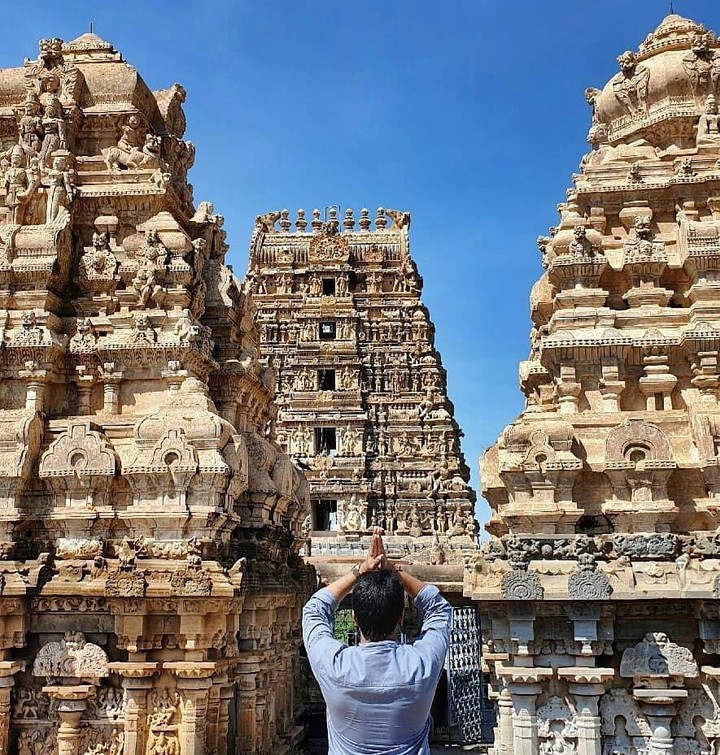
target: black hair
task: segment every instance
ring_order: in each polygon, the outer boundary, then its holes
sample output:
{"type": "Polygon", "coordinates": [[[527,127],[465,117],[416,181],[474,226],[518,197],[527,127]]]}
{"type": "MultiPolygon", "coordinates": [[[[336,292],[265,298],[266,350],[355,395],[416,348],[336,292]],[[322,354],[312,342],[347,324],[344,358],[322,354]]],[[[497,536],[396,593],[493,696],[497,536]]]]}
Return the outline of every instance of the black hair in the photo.
{"type": "Polygon", "coordinates": [[[384,639],[393,633],[399,623],[404,605],[404,588],[397,574],[391,570],[365,572],[359,576],[353,588],[352,597],[352,606],[358,626],[366,640],[375,641],[384,639]]]}

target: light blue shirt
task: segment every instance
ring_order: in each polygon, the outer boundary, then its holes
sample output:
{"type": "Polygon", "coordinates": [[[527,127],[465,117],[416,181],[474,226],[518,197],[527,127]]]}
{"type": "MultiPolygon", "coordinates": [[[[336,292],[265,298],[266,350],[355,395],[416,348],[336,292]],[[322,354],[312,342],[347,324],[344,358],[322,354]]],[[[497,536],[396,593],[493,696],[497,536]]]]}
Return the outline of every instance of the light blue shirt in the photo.
{"type": "Polygon", "coordinates": [[[349,647],[333,637],[333,620],[338,604],[328,589],[321,589],[310,598],[303,610],[303,640],[313,672],[320,686],[326,703],[329,746],[328,755],[429,755],[428,735],[430,726],[430,709],[448,648],[452,609],[434,585],[425,585],[413,602],[423,615],[422,631],[411,644],[401,644],[395,641],[379,641],[349,647]]]}

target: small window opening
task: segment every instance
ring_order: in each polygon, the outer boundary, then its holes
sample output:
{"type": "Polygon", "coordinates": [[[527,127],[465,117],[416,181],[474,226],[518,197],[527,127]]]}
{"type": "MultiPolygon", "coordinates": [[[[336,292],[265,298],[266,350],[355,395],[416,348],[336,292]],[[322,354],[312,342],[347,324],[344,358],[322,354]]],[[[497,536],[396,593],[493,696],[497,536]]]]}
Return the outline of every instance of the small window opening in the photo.
{"type": "Polygon", "coordinates": [[[329,322],[321,322],[319,325],[319,334],[320,340],[334,340],[336,337],[336,324],[333,320],[329,322]]]}
{"type": "Polygon", "coordinates": [[[333,531],[337,530],[337,501],[329,499],[322,499],[313,502],[313,529],[317,531],[333,531]]]}
{"type": "Polygon", "coordinates": [[[336,371],[333,369],[322,369],[318,371],[318,382],[319,390],[324,391],[336,391],[336,371]]]}
{"type": "Polygon", "coordinates": [[[335,294],[336,290],[336,283],[335,278],[322,278],[322,289],[323,295],[331,296],[335,294]]]}
{"type": "Polygon", "coordinates": [[[335,455],[337,447],[336,428],[322,427],[318,428],[315,428],[315,454],[326,453],[330,455],[335,455]]]}
{"type": "Polygon", "coordinates": [[[655,411],[662,411],[664,407],[663,396],[661,393],[657,393],[654,395],[655,407],[655,411]]]}

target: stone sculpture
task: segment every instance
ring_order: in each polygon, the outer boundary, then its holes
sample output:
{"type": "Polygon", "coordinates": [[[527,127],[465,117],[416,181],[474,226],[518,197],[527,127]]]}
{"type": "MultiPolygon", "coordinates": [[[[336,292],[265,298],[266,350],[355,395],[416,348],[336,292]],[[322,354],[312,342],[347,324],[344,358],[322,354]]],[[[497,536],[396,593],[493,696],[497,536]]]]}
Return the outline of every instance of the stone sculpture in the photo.
{"type": "Polygon", "coordinates": [[[439,537],[445,560],[458,566],[475,547],[474,495],[467,484],[470,475],[459,447],[460,432],[446,394],[445,374],[433,344],[432,326],[420,298],[423,282],[411,257],[409,245],[410,213],[379,208],[374,223],[365,208],[357,221],[352,210],[346,209],[341,223],[333,207],[324,222],[316,209],[309,230],[302,209],[298,213],[294,231],[287,209],[259,216],[253,233],[246,286],[253,289],[258,321],[263,326],[260,350],[281,374],[279,401],[283,408],[275,430],[290,439],[289,451],[308,465],[313,503],[314,554],[362,553],[372,523],[384,523],[394,552],[412,555],[414,561],[431,561],[434,538],[439,537]],[[335,537],[318,531],[335,525],[335,537]],[[448,510],[451,522],[446,525],[444,512],[448,510]],[[443,523],[437,523],[441,508],[443,523]]]}
{"type": "Polygon", "coordinates": [[[194,146],[183,140],[182,87],[153,92],[110,44],[91,33],[70,42],[42,39],[38,59],[1,72],[3,153],[0,160],[0,276],[7,301],[0,362],[0,629],[0,752],[111,755],[293,752],[302,731],[294,722],[293,692],[301,607],[313,584],[311,571],[297,557],[309,504],[303,475],[266,435],[275,417],[272,370],[260,363],[252,303],[224,262],[227,249],[222,219],[206,201],[195,208],[186,174],[194,159],[194,146]],[[255,712],[272,709],[272,720],[255,712]]]}
{"type": "Polygon", "coordinates": [[[634,53],[620,55],[621,71],[602,89],[589,89],[592,152],[584,160],[560,209],[560,222],[539,241],[545,270],[531,295],[531,354],[519,371],[527,406],[481,461],[483,492],[491,507],[490,541],[465,572],[464,594],[479,601],[487,668],[498,717],[493,752],[526,755],[541,752],[646,755],[715,752],[720,741],[719,653],[720,647],[718,508],[720,429],[720,311],[716,305],[720,263],[720,202],[716,185],[720,152],[716,104],[720,42],[699,24],[671,13],[634,53]]]}

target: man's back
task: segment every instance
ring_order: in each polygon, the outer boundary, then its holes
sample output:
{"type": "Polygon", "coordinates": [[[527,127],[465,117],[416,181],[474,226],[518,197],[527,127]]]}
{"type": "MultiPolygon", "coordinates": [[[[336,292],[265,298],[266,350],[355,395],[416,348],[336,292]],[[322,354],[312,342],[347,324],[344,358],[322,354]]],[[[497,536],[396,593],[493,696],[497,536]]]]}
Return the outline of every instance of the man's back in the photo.
{"type": "Polygon", "coordinates": [[[424,755],[429,752],[427,745],[430,709],[447,650],[452,609],[435,587],[427,584],[413,601],[423,615],[422,632],[412,644],[400,644],[392,640],[377,641],[349,647],[336,640],[332,633],[333,619],[338,603],[327,589],[318,591],[305,606],[303,620],[304,642],[313,671],[321,687],[327,706],[329,755],[424,755]]]}

